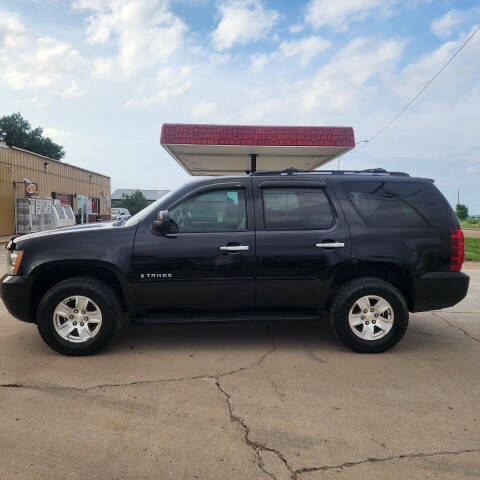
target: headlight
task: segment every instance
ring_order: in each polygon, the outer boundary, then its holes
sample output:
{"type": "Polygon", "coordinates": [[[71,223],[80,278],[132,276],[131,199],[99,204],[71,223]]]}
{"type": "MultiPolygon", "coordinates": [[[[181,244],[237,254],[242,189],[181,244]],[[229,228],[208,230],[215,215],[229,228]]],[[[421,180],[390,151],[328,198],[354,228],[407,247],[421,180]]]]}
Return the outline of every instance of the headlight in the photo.
{"type": "Polygon", "coordinates": [[[7,273],[10,275],[17,275],[18,273],[22,258],[23,254],[23,251],[21,251],[9,250],[7,254],[7,273]]]}

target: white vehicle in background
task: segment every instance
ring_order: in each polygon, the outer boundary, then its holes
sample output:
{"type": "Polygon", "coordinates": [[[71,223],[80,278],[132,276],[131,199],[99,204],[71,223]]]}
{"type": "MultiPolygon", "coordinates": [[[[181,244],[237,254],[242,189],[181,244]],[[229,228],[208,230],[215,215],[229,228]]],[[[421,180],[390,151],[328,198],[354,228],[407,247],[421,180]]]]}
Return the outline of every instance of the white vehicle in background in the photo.
{"type": "Polygon", "coordinates": [[[112,221],[117,221],[121,220],[125,221],[129,219],[131,215],[128,209],[124,208],[112,208],[111,211],[111,217],[112,221]]]}

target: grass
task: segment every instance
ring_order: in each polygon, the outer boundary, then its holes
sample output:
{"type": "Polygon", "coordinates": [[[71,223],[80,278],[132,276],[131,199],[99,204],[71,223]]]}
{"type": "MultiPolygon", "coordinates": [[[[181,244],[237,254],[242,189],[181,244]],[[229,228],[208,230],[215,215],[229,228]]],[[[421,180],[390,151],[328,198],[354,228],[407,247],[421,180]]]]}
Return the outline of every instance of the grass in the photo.
{"type": "Polygon", "coordinates": [[[465,259],[468,260],[480,261],[480,238],[473,238],[465,237],[465,248],[466,252],[465,259]]]}

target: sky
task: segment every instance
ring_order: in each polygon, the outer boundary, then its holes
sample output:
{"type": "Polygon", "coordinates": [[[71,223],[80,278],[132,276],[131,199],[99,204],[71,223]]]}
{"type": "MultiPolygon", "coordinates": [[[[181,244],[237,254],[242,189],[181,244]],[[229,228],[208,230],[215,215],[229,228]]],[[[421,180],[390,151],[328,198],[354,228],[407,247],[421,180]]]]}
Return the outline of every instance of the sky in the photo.
{"type": "MultiPolygon", "coordinates": [[[[385,125],[435,74],[480,23],[480,2],[459,0],[226,0],[0,0],[0,115],[19,112],[35,126],[42,126],[50,137],[68,151],[64,161],[111,176],[113,188],[172,189],[189,180],[187,175],[161,147],[159,141],[162,123],[212,123],[225,124],[353,126],[357,143],[370,138],[385,125]]],[[[356,149],[341,157],[340,168],[359,169],[379,167],[431,178],[454,205],[460,188],[460,201],[468,206],[471,214],[480,214],[480,32],[425,92],[394,124],[369,144],[359,143],[356,149]]],[[[337,168],[336,160],[327,167],[337,168]]]]}

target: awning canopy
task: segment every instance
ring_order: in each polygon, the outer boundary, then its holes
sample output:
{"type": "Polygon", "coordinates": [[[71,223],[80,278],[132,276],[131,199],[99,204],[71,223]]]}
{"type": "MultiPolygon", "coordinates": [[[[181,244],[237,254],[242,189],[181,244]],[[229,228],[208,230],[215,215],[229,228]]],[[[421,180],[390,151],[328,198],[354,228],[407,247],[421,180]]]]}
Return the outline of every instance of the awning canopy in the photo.
{"type": "Polygon", "coordinates": [[[184,124],[163,124],[160,143],[170,154],[189,174],[204,176],[239,174],[264,170],[280,170],[290,167],[294,167],[300,170],[314,170],[356,146],[352,127],[305,127],[206,125],[184,124]]]}

